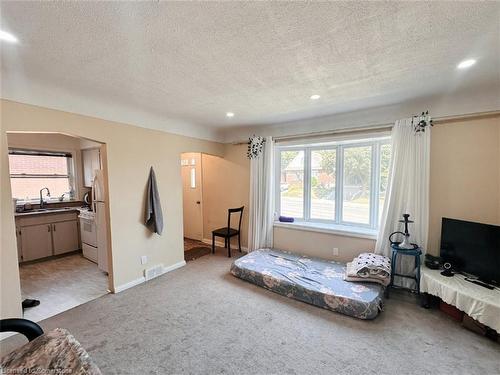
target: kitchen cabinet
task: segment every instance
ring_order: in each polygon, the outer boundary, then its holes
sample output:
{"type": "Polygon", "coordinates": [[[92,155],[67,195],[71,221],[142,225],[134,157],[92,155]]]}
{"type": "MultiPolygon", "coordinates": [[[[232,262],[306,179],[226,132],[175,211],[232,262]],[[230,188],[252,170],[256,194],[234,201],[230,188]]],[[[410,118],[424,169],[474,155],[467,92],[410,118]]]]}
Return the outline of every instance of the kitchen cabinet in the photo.
{"type": "Polygon", "coordinates": [[[82,150],[83,171],[84,183],[84,187],[92,187],[92,185],[94,174],[95,169],[101,169],[100,156],[100,152],[99,148],[94,148],[92,149],[86,149],[82,150]]]}
{"type": "Polygon", "coordinates": [[[27,217],[16,217],[16,225],[18,237],[18,251],[20,252],[19,261],[28,261],[66,253],[81,249],[80,242],[79,228],[76,212],[66,213],[41,215],[31,215],[27,217]]]}
{"type": "Polygon", "coordinates": [[[51,224],[41,224],[25,227],[21,227],[21,244],[22,260],[27,261],[47,257],[52,255],[52,241],[51,224]]]}
{"type": "Polygon", "coordinates": [[[60,222],[52,224],[52,231],[53,245],[54,255],[57,255],[77,250],[79,249],[78,221],[74,220],[75,221],[70,221],[60,222]]]}

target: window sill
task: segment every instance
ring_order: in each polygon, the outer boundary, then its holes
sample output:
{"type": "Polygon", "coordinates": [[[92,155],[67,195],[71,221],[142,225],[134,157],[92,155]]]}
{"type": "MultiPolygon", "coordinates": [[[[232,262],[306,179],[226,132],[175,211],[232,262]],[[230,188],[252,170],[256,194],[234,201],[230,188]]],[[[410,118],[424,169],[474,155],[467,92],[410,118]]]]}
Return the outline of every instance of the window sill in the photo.
{"type": "Polygon", "coordinates": [[[376,230],[342,225],[322,223],[302,222],[286,223],[275,221],[274,223],[274,227],[278,227],[290,229],[332,234],[344,236],[349,237],[353,237],[367,239],[376,240],[378,235],[378,231],[376,230]]]}

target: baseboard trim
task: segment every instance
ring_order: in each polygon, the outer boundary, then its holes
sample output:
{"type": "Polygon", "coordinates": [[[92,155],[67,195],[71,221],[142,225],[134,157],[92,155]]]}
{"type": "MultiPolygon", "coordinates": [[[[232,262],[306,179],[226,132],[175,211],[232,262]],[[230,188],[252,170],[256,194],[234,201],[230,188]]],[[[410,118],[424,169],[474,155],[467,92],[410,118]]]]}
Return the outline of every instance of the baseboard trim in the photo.
{"type": "Polygon", "coordinates": [[[145,282],[145,277],[141,277],[127,283],[120,285],[114,288],[114,293],[118,293],[136,286],[140,284],[145,282]]]}
{"type": "Polygon", "coordinates": [[[170,272],[177,269],[182,267],[186,265],[186,261],[184,259],[183,261],[176,263],[170,266],[166,267],[163,268],[163,271],[161,275],[166,274],[164,273],[170,272]]]}
{"type": "MultiPolygon", "coordinates": [[[[115,287],[114,293],[118,293],[144,283],[146,280],[144,276],[139,278],[138,278],[127,283],[115,287]]],[[[186,261],[184,260],[182,261],[174,264],[170,266],[166,267],[163,268],[162,273],[157,276],[158,277],[164,274],[172,271],[182,267],[186,265],[186,261]]]]}
{"type": "MultiPolygon", "coordinates": [[[[224,248],[224,242],[220,241],[221,240],[216,240],[215,242],[215,246],[224,248]]],[[[203,239],[202,242],[211,246],[212,242],[212,240],[210,239],[203,239]]],[[[244,252],[246,253],[248,252],[248,248],[243,246],[241,248],[243,253],[244,252]]],[[[231,249],[232,251],[234,250],[238,251],[238,250],[237,246],[233,247],[232,245],[231,249]]]]}

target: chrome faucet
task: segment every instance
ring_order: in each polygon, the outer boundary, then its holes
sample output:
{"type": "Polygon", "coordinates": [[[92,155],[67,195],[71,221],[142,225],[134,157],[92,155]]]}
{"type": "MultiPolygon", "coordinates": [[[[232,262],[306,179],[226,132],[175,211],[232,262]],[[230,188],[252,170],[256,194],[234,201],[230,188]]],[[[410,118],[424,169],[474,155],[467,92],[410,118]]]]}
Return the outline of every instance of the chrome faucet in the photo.
{"type": "Polygon", "coordinates": [[[43,208],[45,204],[44,200],[43,199],[42,194],[43,190],[47,190],[47,196],[50,197],[50,190],[46,187],[45,187],[40,190],[40,208],[43,208]]]}

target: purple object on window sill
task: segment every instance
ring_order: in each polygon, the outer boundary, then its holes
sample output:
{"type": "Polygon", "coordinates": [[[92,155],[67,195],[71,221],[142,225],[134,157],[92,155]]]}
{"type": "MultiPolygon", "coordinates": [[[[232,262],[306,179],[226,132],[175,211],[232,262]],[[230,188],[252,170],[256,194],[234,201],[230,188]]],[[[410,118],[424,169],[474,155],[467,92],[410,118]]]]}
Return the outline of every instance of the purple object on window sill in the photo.
{"type": "Polygon", "coordinates": [[[280,216],[279,219],[280,222],[292,223],[294,222],[294,218],[292,217],[280,216]]]}

